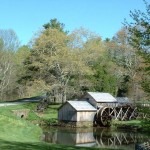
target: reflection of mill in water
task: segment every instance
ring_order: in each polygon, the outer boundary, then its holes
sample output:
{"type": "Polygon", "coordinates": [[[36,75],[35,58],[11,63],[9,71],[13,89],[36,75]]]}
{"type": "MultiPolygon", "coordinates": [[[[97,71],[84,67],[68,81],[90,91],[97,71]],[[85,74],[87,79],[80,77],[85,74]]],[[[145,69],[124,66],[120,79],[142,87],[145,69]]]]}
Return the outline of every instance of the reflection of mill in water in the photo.
{"type": "Polygon", "coordinates": [[[98,147],[109,148],[113,148],[117,149],[119,148],[131,150],[135,149],[135,144],[140,143],[145,143],[143,142],[148,141],[149,138],[144,136],[145,135],[135,133],[133,132],[121,132],[111,131],[107,129],[97,128],[91,129],[93,128],[87,129],[83,129],[84,128],[80,129],[62,130],[61,129],[52,134],[51,132],[44,134],[45,141],[52,143],[59,144],[71,145],[82,146],[98,147]]]}
{"type": "Polygon", "coordinates": [[[93,132],[96,143],[97,146],[95,147],[105,147],[110,148],[108,147],[113,148],[111,147],[115,148],[117,145],[117,148],[121,148],[126,147],[126,149],[128,145],[129,148],[127,149],[133,149],[135,148],[135,144],[138,143],[143,143],[146,139],[147,141],[148,137],[147,138],[141,134],[138,134],[133,132],[127,133],[129,132],[111,132],[106,130],[103,130],[99,131],[93,132]],[[97,134],[98,133],[100,134],[97,134]]]}

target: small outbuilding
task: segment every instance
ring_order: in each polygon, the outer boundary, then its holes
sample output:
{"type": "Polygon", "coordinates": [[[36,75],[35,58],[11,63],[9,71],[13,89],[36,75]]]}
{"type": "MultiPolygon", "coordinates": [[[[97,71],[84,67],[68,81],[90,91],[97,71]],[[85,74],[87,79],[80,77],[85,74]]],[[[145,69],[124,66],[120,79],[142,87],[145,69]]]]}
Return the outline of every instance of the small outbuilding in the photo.
{"type": "Polygon", "coordinates": [[[82,126],[93,126],[94,117],[96,113],[97,109],[94,108],[91,104],[86,101],[68,101],[65,103],[59,108],[58,113],[58,118],[59,122],[69,123],[69,122],[74,125],[79,127],[82,126]]]}
{"type": "Polygon", "coordinates": [[[87,92],[80,100],[89,102],[91,104],[96,108],[98,108],[102,106],[105,107],[115,107],[117,105],[117,101],[112,95],[108,93],[94,92],[87,92]]]}

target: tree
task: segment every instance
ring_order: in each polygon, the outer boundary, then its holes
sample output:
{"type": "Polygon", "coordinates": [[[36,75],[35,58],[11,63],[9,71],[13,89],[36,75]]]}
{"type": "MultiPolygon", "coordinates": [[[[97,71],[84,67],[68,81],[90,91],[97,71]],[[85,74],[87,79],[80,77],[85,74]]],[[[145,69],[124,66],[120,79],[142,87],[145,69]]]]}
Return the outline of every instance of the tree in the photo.
{"type": "Polygon", "coordinates": [[[94,75],[90,78],[92,78],[93,86],[93,90],[101,92],[106,92],[110,93],[115,96],[117,95],[117,89],[116,91],[117,87],[118,80],[117,82],[117,77],[114,70],[115,70],[116,66],[109,58],[107,55],[106,51],[95,63],[92,68],[94,72],[94,75]]]}
{"type": "Polygon", "coordinates": [[[8,50],[4,50],[4,45],[1,39],[0,42],[1,40],[0,44],[1,42],[0,47],[1,47],[0,52],[0,92],[1,100],[6,96],[4,95],[9,95],[7,94],[8,90],[10,94],[11,92],[11,88],[13,87],[15,80],[15,72],[13,58],[14,54],[13,52],[8,50]]]}
{"type": "Polygon", "coordinates": [[[14,30],[10,29],[6,30],[0,30],[0,39],[2,39],[3,43],[3,48],[7,50],[16,51],[18,48],[20,44],[20,43],[16,34],[14,30]]]}
{"type": "Polygon", "coordinates": [[[52,29],[56,29],[61,32],[68,33],[68,31],[64,31],[65,24],[61,23],[55,18],[53,19],[52,19],[47,23],[43,25],[43,26],[45,30],[51,28],[52,29]]]}
{"type": "Polygon", "coordinates": [[[17,82],[16,91],[18,94],[19,98],[23,98],[23,97],[27,96],[26,88],[26,84],[22,82],[23,80],[21,79],[25,76],[26,70],[26,68],[24,66],[25,60],[29,57],[30,53],[30,48],[28,46],[24,45],[20,47],[19,47],[14,56],[15,57],[14,61],[16,68],[17,80],[16,80],[17,82]]]}
{"type": "Polygon", "coordinates": [[[44,90],[50,92],[57,101],[60,101],[65,102],[66,100],[67,89],[68,83],[70,79],[73,75],[80,74],[86,74],[88,73],[86,65],[80,60],[79,56],[68,48],[69,37],[63,32],[60,32],[59,30],[50,28],[43,31],[40,36],[36,39],[31,51],[31,54],[27,60],[26,63],[28,70],[27,75],[28,73],[28,79],[33,82],[40,82],[44,85],[42,86],[44,90]]]}
{"type": "Polygon", "coordinates": [[[142,85],[144,89],[147,93],[150,93],[150,85],[149,87],[150,79],[150,75],[149,77],[150,71],[150,35],[150,4],[149,4],[144,0],[143,1],[145,2],[146,10],[147,11],[143,12],[139,10],[130,11],[130,17],[132,18],[132,22],[131,23],[125,22],[125,26],[126,26],[129,32],[128,33],[129,41],[132,46],[138,50],[138,52],[142,57],[144,61],[144,66],[143,64],[142,70],[144,70],[143,80],[142,85]]]}
{"type": "Polygon", "coordinates": [[[85,92],[89,90],[94,90],[93,86],[94,87],[95,86],[93,80],[92,76],[94,75],[95,71],[93,68],[94,65],[103,54],[104,52],[104,46],[100,36],[84,28],[80,28],[75,30],[68,36],[70,37],[70,41],[68,44],[70,50],[75,53],[79,60],[79,62],[81,62],[85,64],[86,66],[83,71],[89,72],[85,74],[83,74],[83,73],[73,77],[72,79],[71,77],[71,84],[70,82],[73,92],[74,90],[75,96],[72,97],[74,97],[76,98],[80,96],[85,92]]]}
{"type": "Polygon", "coordinates": [[[134,87],[135,87],[135,84],[139,84],[137,79],[139,79],[138,68],[139,70],[140,60],[137,54],[136,53],[136,49],[131,46],[128,41],[128,31],[124,28],[123,28],[119,31],[118,31],[111,41],[106,42],[106,46],[107,48],[108,54],[111,60],[116,63],[117,67],[116,68],[116,74],[118,77],[118,96],[123,96],[127,95],[133,98],[133,96],[136,93],[134,87]],[[132,86],[133,88],[131,88],[132,86]]]}
{"type": "Polygon", "coordinates": [[[4,30],[0,29],[0,91],[1,99],[5,100],[4,99],[7,97],[8,100],[8,96],[9,96],[13,93],[15,88],[16,88],[16,66],[14,62],[15,51],[16,51],[19,45],[19,41],[16,34],[12,29],[6,30],[4,30]]]}

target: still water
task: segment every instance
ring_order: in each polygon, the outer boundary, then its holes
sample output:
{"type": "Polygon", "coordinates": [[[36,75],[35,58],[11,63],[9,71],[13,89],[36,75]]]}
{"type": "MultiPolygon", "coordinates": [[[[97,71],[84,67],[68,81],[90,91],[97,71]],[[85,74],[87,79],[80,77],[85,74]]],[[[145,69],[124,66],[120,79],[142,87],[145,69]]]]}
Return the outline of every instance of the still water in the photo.
{"type": "Polygon", "coordinates": [[[146,148],[146,149],[143,148],[141,149],[141,146],[146,143],[150,143],[150,136],[143,134],[135,132],[123,131],[114,131],[110,129],[100,128],[80,128],[72,129],[56,128],[51,127],[47,128],[43,128],[43,135],[42,140],[46,141],[45,142],[57,144],[71,145],[78,146],[104,148],[125,149],[123,150],[150,150],[146,148]]]}

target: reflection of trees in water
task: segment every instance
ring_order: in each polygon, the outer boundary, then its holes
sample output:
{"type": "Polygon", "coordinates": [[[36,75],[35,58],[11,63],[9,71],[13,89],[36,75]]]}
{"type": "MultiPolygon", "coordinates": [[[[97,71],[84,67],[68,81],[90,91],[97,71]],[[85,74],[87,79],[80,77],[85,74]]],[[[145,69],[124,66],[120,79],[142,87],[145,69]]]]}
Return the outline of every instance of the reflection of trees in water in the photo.
{"type": "Polygon", "coordinates": [[[124,145],[128,145],[132,144],[146,142],[144,141],[148,139],[149,138],[144,136],[144,135],[132,132],[111,132],[110,130],[104,129],[103,130],[97,129],[99,130],[95,129],[94,130],[93,135],[98,146],[98,147],[103,146],[113,146],[124,145]]]}

